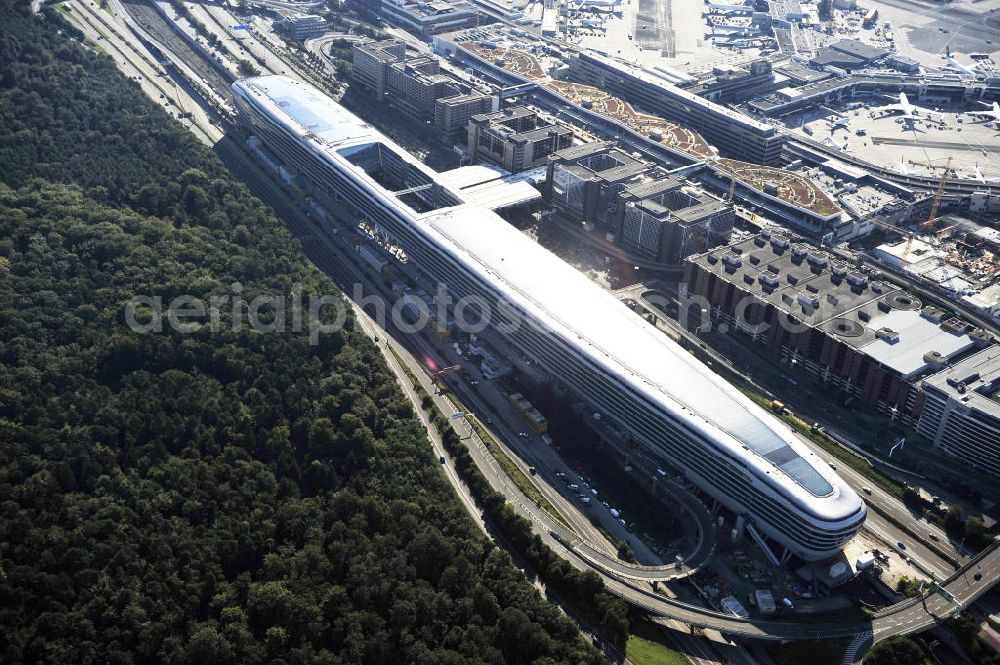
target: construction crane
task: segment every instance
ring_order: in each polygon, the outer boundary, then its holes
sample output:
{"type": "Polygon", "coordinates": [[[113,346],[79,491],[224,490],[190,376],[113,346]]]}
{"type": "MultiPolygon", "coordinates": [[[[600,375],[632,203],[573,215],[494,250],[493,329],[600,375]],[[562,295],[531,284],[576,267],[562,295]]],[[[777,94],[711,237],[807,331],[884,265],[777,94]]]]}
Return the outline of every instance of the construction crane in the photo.
{"type": "Polygon", "coordinates": [[[929,228],[937,219],[937,215],[939,211],[947,178],[952,160],[952,157],[948,157],[947,163],[942,173],[935,195],[930,213],[926,222],[920,228],[929,228]]]}
{"type": "MultiPolygon", "coordinates": [[[[948,157],[947,163],[943,169],[927,220],[920,225],[921,230],[926,230],[932,227],[937,220],[937,216],[939,211],[950,167],[952,161],[952,157],[948,157]]],[[[915,235],[913,232],[908,232],[907,239],[902,255],[903,260],[907,259],[910,252],[911,245],[915,235]]]]}

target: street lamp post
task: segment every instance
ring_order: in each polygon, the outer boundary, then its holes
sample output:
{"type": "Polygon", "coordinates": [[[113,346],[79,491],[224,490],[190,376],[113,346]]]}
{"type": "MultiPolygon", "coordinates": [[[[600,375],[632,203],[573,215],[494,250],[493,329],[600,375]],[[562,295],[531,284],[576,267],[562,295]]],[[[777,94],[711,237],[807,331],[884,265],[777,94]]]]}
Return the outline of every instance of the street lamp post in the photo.
{"type": "Polygon", "coordinates": [[[471,412],[455,412],[449,416],[449,420],[460,419],[464,419],[468,429],[468,433],[459,440],[465,440],[471,438],[473,431],[473,427],[471,422],[471,418],[475,417],[475,414],[471,412]]]}

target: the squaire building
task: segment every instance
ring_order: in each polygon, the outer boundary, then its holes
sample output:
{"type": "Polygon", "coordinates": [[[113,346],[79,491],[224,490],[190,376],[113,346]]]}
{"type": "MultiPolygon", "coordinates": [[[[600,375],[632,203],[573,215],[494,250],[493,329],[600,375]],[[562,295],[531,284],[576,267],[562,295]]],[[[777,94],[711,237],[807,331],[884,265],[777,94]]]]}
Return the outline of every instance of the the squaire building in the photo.
{"type": "Polygon", "coordinates": [[[551,374],[660,458],[682,470],[690,480],[792,554],[810,561],[834,555],[860,528],[867,512],[861,499],[783,423],[758,406],[575,269],[519,232],[490,210],[464,200],[461,193],[442,183],[437,174],[369,125],[311,86],[279,75],[245,79],[234,83],[240,122],[281,158],[391,235],[424,272],[446,285],[452,297],[473,296],[490,305],[494,328],[551,374]]]}

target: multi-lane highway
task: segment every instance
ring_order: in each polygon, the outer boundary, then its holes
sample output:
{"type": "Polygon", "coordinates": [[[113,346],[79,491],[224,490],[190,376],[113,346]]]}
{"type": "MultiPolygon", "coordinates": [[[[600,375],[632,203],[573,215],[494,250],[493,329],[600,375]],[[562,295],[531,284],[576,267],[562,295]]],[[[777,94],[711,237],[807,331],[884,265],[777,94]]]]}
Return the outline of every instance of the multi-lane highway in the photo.
{"type": "Polygon", "coordinates": [[[211,146],[222,136],[222,131],[211,122],[207,114],[198,101],[173,79],[167,76],[152,54],[137,40],[126,38],[128,28],[112,10],[102,10],[88,0],[71,0],[65,3],[71,11],[67,14],[84,32],[95,43],[114,59],[119,69],[139,84],[146,95],[164,106],[165,110],[175,117],[180,118],[190,113],[189,128],[201,140],[211,146]]]}

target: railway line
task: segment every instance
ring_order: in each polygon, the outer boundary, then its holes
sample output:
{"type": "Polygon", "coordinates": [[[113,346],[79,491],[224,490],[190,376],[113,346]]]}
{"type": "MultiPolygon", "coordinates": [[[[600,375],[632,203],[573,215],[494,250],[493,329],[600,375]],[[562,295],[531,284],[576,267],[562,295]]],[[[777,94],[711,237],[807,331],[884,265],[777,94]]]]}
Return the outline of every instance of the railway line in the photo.
{"type": "Polygon", "coordinates": [[[116,25],[104,10],[97,8],[84,0],[71,0],[65,4],[71,9],[69,13],[78,24],[118,65],[131,79],[136,81],[147,95],[154,100],[162,100],[167,111],[179,119],[189,117],[191,121],[189,127],[199,140],[209,145],[213,144],[222,136],[222,132],[211,124],[201,108],[166,75],[151,54],[142,50],[119,32],[121,26],[116,25]]]}
{"type": "Polygon", "coordinates": [[[179,34],[180,27],[174,25],[161,15],[158,10],[149,4],[135,0],[121,0],[121,5],[135,22],[161,45],[164,50],[171,53],[180,60],[203,82],[205,87],[213,92],[227,104],[232,105],[232,94],[229,89],[231,79],[228,74],[221,73],[218,65],[195,51],[185,38],[179,34]]]}

